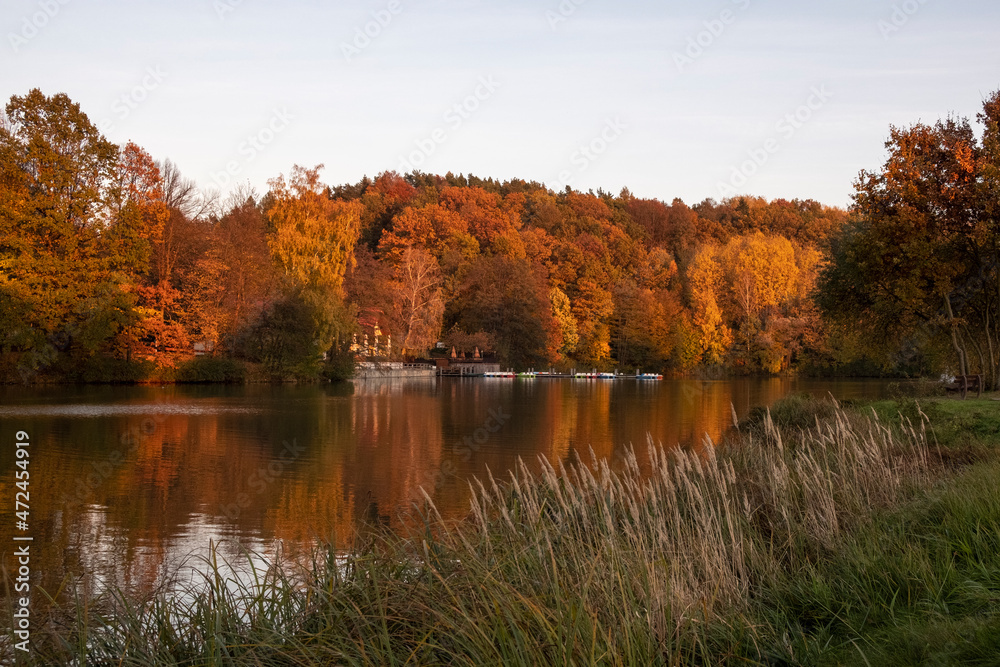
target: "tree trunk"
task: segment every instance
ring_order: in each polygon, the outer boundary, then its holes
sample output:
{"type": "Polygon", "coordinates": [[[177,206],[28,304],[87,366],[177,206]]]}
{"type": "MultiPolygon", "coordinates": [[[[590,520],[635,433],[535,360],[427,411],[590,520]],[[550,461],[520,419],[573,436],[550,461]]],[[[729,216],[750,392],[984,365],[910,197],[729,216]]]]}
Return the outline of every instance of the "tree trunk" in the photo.
{"type": "Polygon", "coordinates": [[[968,375],[967,366],[967,357],[959,341],[958,331],[956,325],[953,311],[950,300],[950,296],[946,294],[944,298],[945,300],[946,310],[951,331],[952,343],[959,360],[959,365],[960,375],[968,375]]]}
{"type": "MultiPolygon", "coordinates": [[[[996,270],[997,280],[997,302],[998,306],[993,318],[993,326],[997,335],[997,342],[1000,343],[1000,270],[996,270]]],[[[992,363],[993,379],[993,389],[1000,389],[1000,360],[993,359],[993,347],[991,338],[990,349],[990,362],[992,363]]],[[[985,330],[989,331],[990,328],[988,324],[985,330]]],[[[994,248],[994,258],[996,255],[996,248],[994,248]]]]}
{"type": "Polygon", "coordinates": [[[994,390],[998,389],[998,372],[992,332],[993,323],[991,321],[989,308],[987,306],[986,313],[986,317],[985,332],[989,357],[988,375],[984,368],[984,381],[989,381],[989,388],[994,390]]]}
{"type": "MultiPolygon", "coordinates": [[[[968,338],[980,361],[979,373],[982,379],[988,377],[988,373],[985,358],[982,347],[972,334],[968,327],[965,327],[968,334],[968,338]]],[[[964,340],[965,335],[960,338],[964,340]]]]}

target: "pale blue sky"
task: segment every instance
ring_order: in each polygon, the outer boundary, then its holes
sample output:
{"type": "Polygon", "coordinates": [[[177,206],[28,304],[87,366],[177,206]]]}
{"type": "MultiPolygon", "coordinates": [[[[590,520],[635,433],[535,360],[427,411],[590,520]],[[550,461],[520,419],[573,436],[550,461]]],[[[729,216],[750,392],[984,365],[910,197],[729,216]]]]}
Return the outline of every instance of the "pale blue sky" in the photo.
{"type": "Polygon", "coordinates": [[[3,0],[0,93],[4,100],[33,88],[69,94],[114,142],[134,140],[159,159],[169,158],[204,187],[244,180],[264,192],[267,179],[298,165],[325,163],[324,180],[335,185],[411,164],[424,171],[536,180],[557,188],[618,190],[627,185],[636,195],[693,202],[736,192],[846,205],[858,170],[880,166],[889,125],[935,120],[952,112],[975,117],[985,96],[1000,87],[1000,5],[993,0],[879,0],[809,3],[781,0],[649,1],[573,0],[376,0],[336,4],[317,1],[209,0],[85,2],[81,0],[3,0]],[[379,12],[392,17],[367,46],[354,38],[379,12]],[[701,53],[688,45],[700,39],[701,53]]]}

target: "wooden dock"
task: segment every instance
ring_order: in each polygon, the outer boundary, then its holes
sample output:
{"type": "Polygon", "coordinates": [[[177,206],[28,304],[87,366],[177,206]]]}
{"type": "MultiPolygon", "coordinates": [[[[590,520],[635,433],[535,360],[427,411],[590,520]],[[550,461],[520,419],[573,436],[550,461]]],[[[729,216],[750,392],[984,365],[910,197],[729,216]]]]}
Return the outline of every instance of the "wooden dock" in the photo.
{"type": "Polygon", "coordinates": [[[439,369],[439,377],[460,377],[507,380],[546,380],[550,379],[561,380],[613,381],[620,380],[645,381],[663,381],[663,376],[659,374],[646,373],[634,374],[626,374],[606,372],[571,373],[539,372],[532,371],[519,373],[512,371],[495,371],[479,373],[467,372],[461,373],[449,372],[445,369],[439,369]]]}
{"type": "Polygon", "coordinates": [[[600,372],[596,371],[560,373],[553,371],[536,371],[516,372],[512,370],[501,370],[499,364],[461,364],[438,365],[423,363],[382,362],[363,362],[356,365],[355,379],[414,378],[477,378],[493,380],[566,380],[591,381],[616,381],[620,380],[643,381],[659,381],[664,379],[662,375],[651,373],[623,374],[616,372],[600,372]]]}

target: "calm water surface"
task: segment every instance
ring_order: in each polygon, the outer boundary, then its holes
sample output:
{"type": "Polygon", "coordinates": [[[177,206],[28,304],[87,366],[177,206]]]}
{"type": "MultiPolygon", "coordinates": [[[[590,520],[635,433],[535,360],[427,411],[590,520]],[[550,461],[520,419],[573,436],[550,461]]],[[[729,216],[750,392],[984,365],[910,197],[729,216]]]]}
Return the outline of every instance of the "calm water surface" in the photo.
{"type": "Polygon", "coordinates": [[[421,381],[386,381],[304,387],[146,387],[0,388],[0,499],[12,507],[0,516],[0,552],[10,568],[15,535],[33,535],[32,583],[53,591],[70,574],[98,587],[108,581],[146,591],[180,569],[192,554],[204,554],[211,539],[234,553],[238,544],[266,554],[305,548],[321,539],[343,544],[361,522],[393,522],[427,491],[445,516],[462,517],[469,505],[468,480],[489,470],[499,477],[511,469],[519,457],[533,463],[540,454],[555,462],[592,449],[600,457],[614,458],[633,443],[641,454],[649,438],[669,446],[700,441],[706,434],[717,441],[731,424],[731,404],[741,417],[753,406],[766,405],[791,392],[803,391],[840,398],[873,398],[885,395],[886,382],[755,379],[645,383],[618,381],[444,379],[421,381]],[[13,516],[16,431],[30,433],[30,529],[18,531],[13,516]]]}

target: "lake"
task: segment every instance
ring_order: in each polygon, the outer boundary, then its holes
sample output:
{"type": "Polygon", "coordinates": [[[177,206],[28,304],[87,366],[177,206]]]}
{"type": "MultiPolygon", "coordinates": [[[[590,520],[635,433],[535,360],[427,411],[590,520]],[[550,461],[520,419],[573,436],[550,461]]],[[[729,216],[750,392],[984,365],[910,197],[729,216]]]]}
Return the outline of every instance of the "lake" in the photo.
{"type": "Polygon", "coordinates": [[[9,506],[0,519],[0,538],[7,567],[12,567],[15,536],[32,536],[32,583],[53,591],[71,574],[94,590],[112,581],[131,590],[148,591],[214,542],[233,555],[239,544],[264,554],[301,551],[322,539],[345,545],[356,526],[371,523],[393,524],[427,491],[443,516],[460,517],[468,510],[470,477],[486,475],[505,476],[520,456],[531,465],[542,454],[554,462],[571,458],[573,450],[614,460],[632,444],[642,456],[648,439],[670,446],[700,442],[706,435],[717,442],[732,424],[732,405],[741,418],[754,406],[767,405],[793,391],[841,398],[874,398],[886,395],[886,381],[831,381],[786,379],[626,381],[457,379],[361,382],[315,386],[191,386],[0,388],[0,495],[9,506]],[[30,512],[28,532],[15,526],[15,436],[19,430],[30,435],[30,512]]]}

